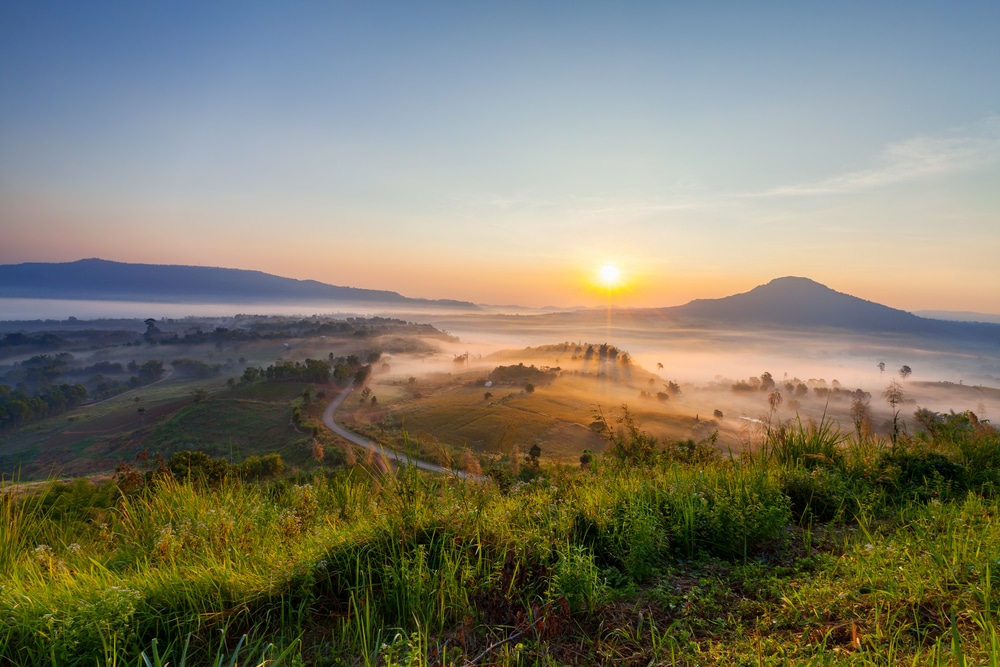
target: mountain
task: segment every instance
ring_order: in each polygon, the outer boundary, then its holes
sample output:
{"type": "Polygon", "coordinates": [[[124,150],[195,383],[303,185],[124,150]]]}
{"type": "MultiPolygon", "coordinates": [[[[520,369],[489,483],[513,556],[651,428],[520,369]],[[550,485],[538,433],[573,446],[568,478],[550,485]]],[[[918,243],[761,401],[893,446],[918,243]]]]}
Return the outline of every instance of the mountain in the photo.
{"type": "Polygon", "coordinates": [[[1000,324],[1000,314],[974,312],[968,311],[934,310],[913,311],[917,316],[942,320],[949,320],[969,322],[982,322],[1000,324]]]}
{"type": "Polygon", "coordinates": [[[656,313],[680,322],[732,326],[751,326],[757,328],[806,329],[844,329],[865,333],[896,333],[912,335],[971,338],[1000,341],[1000,325],[995,324],[946,321],[926,318],[836,291],[810,279],[801,277],[781,277],[743,293],[716,299],[698,299],[681,306],[658,309],[656,313]]]}
{"type": "Polygon", "coordinates": [[[258,271],[196,266],[135,264],[95,259],[84,259],[67,263],[27,263],[12,265],[0,265],[0,298],[19,298],[200,303],[262,303],[282,301],[311,302],[333,301],[404,306],[433,306],[467,310],[477,310],[476,304],[461,301],[408,298],[396,292],[336,286],[310,280],[298,280],[276,276],[258,271]]]}

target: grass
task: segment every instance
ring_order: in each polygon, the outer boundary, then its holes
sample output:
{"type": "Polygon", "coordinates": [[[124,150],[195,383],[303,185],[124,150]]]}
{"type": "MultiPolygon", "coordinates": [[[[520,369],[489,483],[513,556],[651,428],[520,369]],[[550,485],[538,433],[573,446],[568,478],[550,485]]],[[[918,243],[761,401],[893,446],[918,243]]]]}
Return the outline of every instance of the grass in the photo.
{"type": "Polygon", "coordinates": [[[1000,469],[1000,436],[989,425],[952,422],[926,436],[860,442],[829,425],[785,424],[758,454],[689,463],[670,449],[643,466],[605,454],[587,469],[552,466],[509,488],[424,476],[409,468],[394,476],[370,475],[360,466],[301,484],[228,482],[216,487],[166,480],[133,494],[80,482],[70,488],[53,485],[33,496],[0,495],[0,663],[20,665],[91,664],[540,665],[562,664],[671,665],[967,665],[1000,663],[996,618],[1000,567],[1000,502],[988,471],[1000,469]]]}
{"type": "Polygon", "coordinates": [[[61,475],[82,475],[97,471],[110,472],[122,461],[131,462],[138,452],[145,450],[167,457],[178,450],[199,449],[216,456],[226,456],[238,462],[249,456],[278,451],[290,464],[301,465],[308,462],[310,433],[289,423],[293,405],[301,403],[302,391],[311,385],[295,382],[266,382],[217,391],[204,401],[194,401],[194,390],[207,386],[205,382],[221,383],[217,379],[209,381],[167,382],[133,391],[92,407],[84,407],[55,419],[45,421],[4,437],[0,466],[2,470],[19,470],[23,479],[42,479],[55,473],[61,475]],[[141,419],[136,412],[141,406],[146,411],[141,419]],[[137,404],[133,393],[142,398],[137,404]]]}
{"type": "Polygon", "coordinates": [[[288,452],[308,439],[308,435],[290,424],[291,407],[289,400],[272,402],[245,399],[213,398],[187,405],[156,428],[144,439],[143,446],[167,455],[180,449],[198,449],[214,455],[232,454],[240,460],[247,455],[270,451],[288,452]]]}
{"type": "MultiPolygon", "coordinates": [[[[591,376],[565,375],[531,393],[525,393],[517,386],[496,386],[488,388],[475,381],[481,374],[470,374],[424,392],[419,398],[390,403],[383,400],[381,388],[376,385],[373,390],[388,410],[388,421],[405,429],[411,438],[421,441],[439,441],[467,447],[484,454],[508,452],[516,443],[523,452],[538,443],[547,461],[576,462],[583,450],[604,451],[604,441],[587,428],[594,419],[594,400],[596,396],[610,406],[635,398],[638,390],[624,385],[616,385],[591,376]],[[490,399],[485,398],[486,391],[492,394],[490,399]]],[[[694,419],[674,414],[654,401],[637,412],[644,427],[659,435],[670,433],[689,433],[694,419]]],[[[355,423],[363,422],[363,414],[354,416],[355,423]]],[[[397,397],[399,392],[397,387],[389,385],[397,397]]]]}

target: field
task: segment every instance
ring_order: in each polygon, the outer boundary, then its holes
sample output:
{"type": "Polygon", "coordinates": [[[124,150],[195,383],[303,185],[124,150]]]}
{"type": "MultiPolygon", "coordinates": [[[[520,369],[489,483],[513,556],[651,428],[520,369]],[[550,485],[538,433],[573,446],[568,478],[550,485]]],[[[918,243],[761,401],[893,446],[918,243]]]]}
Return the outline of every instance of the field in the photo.
{"type": "MultiPolygon", "coordinates": [[[[162,340],[143,341],[139,334],[85,328],[89,323],[75,324],[80,329],[61,333],[64,346],[53,349],[3,350],[6,356],[0,363],[0,383],[24,378],[24,370],[67,356],[71,366],[57,382],[82,382],[93,388],[99,381],[80,369],[90,365],[118,366],[123,381],[128,375],[121,368],[126,364],[159,361],[166,371],[160,379],[138,387],[129,387],[109,398],[85,403],[51,416],[37,418],[15,429],[2,419],[5,405],[0,405],[0,475],[24,481],[97,474],[106,476],[122,463],[130,464],[138,454],[165,457],[184,449],[197,449],[238,462],[245,457],[278,451],[294,466],[309,465],[313,425],[319,424],[316,409],[324,391],[331,395],[337,388],[327,380],[314,387],[312,383],[282,381],[231,385],[248,368],[263,368],[276,363],[364,354],[373,349],[399,350],[416,357],[436,348],[426,339],[448,338],[428,327],[384,319],[352,321],[239,316],[238,323],[247,328],[236,331],[218,325],[234,325],[230,319],[184,320],[160,323],[162,340]],[[207,371],[204,378],[173,366],[178,358],[191,360],[207,371]],[[296,406],[306,411],[308,424],[292,425],[291,416],[296,406]],[[301,392],[309,388],[312,404],[304,403],[301,392]],[[180,336],[178,343],[165,337],[180,336]]],[[[46,386],[29,384],[28,391],[44,391],[46,386]]],[[[321,443],[332,444],[332,438],[321,432],[321,443]]]]}

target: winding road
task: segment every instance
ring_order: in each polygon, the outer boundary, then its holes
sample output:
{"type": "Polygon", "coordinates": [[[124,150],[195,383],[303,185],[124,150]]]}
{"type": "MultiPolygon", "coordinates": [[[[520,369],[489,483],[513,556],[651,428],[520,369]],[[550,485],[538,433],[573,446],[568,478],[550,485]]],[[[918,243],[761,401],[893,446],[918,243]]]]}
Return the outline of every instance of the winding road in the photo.
{"type": "Polygon", "coordinates": [[[381,451],[387,458],[403,465],[410,465],[425,471],[449,475],[457,478],[475,481],[485,481],[484,477],[470,474],[458,470],[454,470],[411,457],[404,453],[385,448],[380,444],[369,440],[337,424],[334,420],[334,413],[348,395],[353,393],[354,385],[353,381],[337,395],[324,411],[322,419],[325,425],[336,434],[354,444],[366,448],[372,447],[377,451],[381,451]]]}

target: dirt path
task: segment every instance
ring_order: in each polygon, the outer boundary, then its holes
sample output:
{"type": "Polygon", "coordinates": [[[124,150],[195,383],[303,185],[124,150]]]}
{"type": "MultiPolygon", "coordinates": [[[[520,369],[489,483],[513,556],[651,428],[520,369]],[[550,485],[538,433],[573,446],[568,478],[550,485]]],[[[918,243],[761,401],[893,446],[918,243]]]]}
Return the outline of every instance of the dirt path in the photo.
{"type": "Polygon", "coordinates": [[[381,444],[373,442],[337,424],[334,420],[334,413],[348,395],[353,392],[354,386],[353,380],[346,388],[339,393],[327,407],[322,417],[325,425],[336,434],[354,444],[366,448],[371,447],[381,452],[389,459],[401,464],[414,466],[421,470],[442,474],[452,475],[458,478],[476,481],[485,481],[484,477],[473,475],[460,471],[454,470],[411,457],[404,453],[384,448],[381,444]]]}

